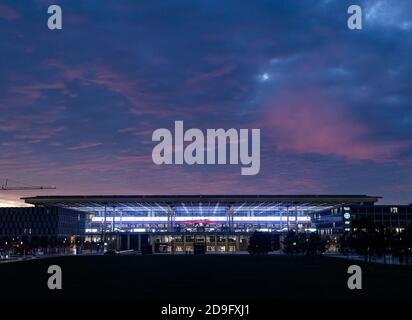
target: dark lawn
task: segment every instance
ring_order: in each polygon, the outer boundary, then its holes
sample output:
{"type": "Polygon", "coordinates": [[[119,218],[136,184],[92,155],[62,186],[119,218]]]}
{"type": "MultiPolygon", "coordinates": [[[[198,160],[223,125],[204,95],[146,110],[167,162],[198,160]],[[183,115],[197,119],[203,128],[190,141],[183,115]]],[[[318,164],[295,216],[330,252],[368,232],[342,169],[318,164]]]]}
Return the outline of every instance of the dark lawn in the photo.
{"type": "Polygon", "coordinates": [[[412,269],[400,266],[366,265],[361,262],[352,262],[347,260],[322,257],[257,256],[241,255],[217,255],[195,256],[176,255],[172,256],[162,255],[149,255],[147,256],[79,256],[44,259],[0,265],[0,299],[8,298],[15,299],[27,298],[32,299],[54,298],[97,299],[129,298],[133,299],[164,299],[168,300],[187,299],[317,299],[338,299],[342,298],[357,299],[374,299],[401,298],[412,299],[412,269]],[[347,290],[347,269],[350,264],[360,264],[363,270],[363,290],[347,290]],[[47,267],[53,264],[61,265],[63,272],[63,290],[48,290],[47,285],[47,267]]]}

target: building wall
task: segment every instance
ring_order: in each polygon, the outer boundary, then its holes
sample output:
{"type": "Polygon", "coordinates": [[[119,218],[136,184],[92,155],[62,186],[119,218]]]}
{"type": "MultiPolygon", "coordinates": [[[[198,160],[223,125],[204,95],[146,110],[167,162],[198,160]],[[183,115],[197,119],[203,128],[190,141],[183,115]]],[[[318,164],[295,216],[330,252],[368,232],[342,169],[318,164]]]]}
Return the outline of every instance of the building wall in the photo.
{"type": "Polygon", "coordinates": [[[350,211],[352,223],[355,221],[363,220],[376,225],[382,225],[393,230],[398,231],[404,229],[410,225],[412,225],[412,205],[407,206],[385,205],[377,205],[371,207],[355,206],[351,206],[351,211],[350,211]]]}
{"type": "Polygon", "coordinates": [[[376,205],[372,206],[360,205],[351,205],[332,209],[315,215],[313,222],[321,234],[341,234],[345,232],[351,232],[358,225],[366,224],[373,225],[380,225],[398,232],[412,225],[412,205],[376,205]]]}
{"type": "Polygon", "coordinates": [[[23,208],[0,208],[0,236],[62,236],[79,235],[84,234],[84,228],[85,222],[84,215],[80,212],[68,209],[56,207],[37,207],[23,208]]]}

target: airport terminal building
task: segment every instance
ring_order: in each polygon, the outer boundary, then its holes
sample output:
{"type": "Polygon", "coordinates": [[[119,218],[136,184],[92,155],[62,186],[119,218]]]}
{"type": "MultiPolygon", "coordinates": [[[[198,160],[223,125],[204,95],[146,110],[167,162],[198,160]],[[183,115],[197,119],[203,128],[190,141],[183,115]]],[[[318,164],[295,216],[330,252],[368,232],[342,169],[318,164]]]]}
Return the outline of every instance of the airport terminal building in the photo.
{"type": "MultiPolygon", "coordinates": [[[[246,251],[249,239],[254,231],[268,232],[276,237],[292,230],[299,232],[318,232],[324,235],[337,235],[351,232],[354,219],[367,219],[374,223],[381,223],[399,232],[412,223],[412,206],[384,206],[376,204],[380,197],[361,195],[221,195],[147,196],[115,195],[117,196],[40,196],[24,198],[25,202],[34,205],[36,208],[19,208],[20,213],[16,213],[13,222],[25,226],[26,236],[34,236],[26,233],[30,228],[30,224],[27,220],[29,210],[53,210],[53,212],[65,212],[65,220],[58,222],[59,214],[55,217],[57,225],[66,225],[64,234],[60,232],[60,236],[73,237],[87,243],[104,243],[107,248],[144,250],[149,245],[154,252],[192,252],[197,244],[202,244],[208,252],[227,252],[246,251]]],[[[35,235],[53,237],[58,229],[46,228],[35,235]]],[[[0,209],[0,223],[10,218],[3,218],[6,214],[7,208],[0,209]]],[[[3,226],[0,230],[0,237],[10,237],[2,230],[11,230],[3,226]]]]}

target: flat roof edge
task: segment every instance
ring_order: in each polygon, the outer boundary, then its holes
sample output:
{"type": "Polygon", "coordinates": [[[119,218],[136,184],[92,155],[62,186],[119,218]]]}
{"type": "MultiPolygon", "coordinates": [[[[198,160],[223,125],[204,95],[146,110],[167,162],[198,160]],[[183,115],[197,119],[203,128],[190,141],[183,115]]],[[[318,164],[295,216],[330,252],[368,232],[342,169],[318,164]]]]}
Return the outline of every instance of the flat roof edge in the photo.
{"type": "Polygon", "coordinates": [[[148,202],[164,202],[187,201],[196,201],[201,200],[234,202],[247,201],[257,201],[261,200],[272,201],[285,201],[293,203],[298,202],[319,202],[324,201],[328,203],[356,203],[366,202],[367,203],[376,203],[382,196],[354,195],[334,195],[330,194],[320,195],[313,195],[309,194],[303,195],[272,195],[266,194],[264,195],[58,195],[46,196],[22,197],[21,199],[30,204],[50,204],[62,202],[68,203],[85,202],[89,202],[114,203],[122,201],[127,202],[137,202],[141,201],[148,202]]]}

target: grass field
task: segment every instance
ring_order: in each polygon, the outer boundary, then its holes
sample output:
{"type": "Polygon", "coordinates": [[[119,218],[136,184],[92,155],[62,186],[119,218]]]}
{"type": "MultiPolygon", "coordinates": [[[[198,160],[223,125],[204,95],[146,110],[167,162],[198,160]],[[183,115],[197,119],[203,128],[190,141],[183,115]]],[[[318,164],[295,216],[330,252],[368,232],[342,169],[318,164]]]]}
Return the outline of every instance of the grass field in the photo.
{"type": "Polygon", "coordinates": [[[182,255],[152,255],[138,256],[78,256],[53,258],[6,264],[0,265],[0,278],[1,282],[0,299],[142,299],[185,300],[208,299],[218,300],[223,299],[400,299],[412,299],[412,269],[400,266],[368,265],[363,263],[325,257],[310,257],[227,255],[186,256],[182,255]],[[348,290],[347,285],[347,267],[352,264],[361,265],[363,272],[363,290],[348,290]],[[49,290],[47,286],[47,267],[55,263],[63,269],[63,290],[49,290]]]}

